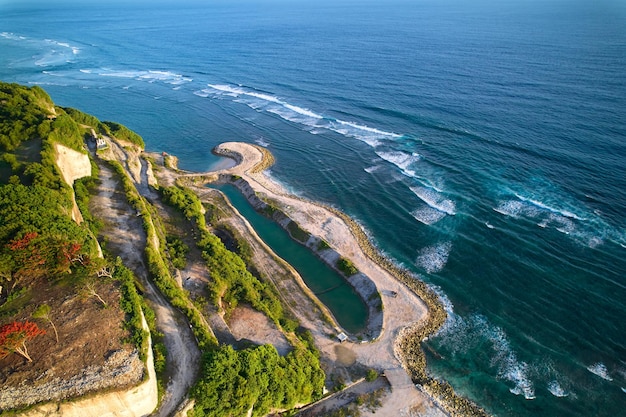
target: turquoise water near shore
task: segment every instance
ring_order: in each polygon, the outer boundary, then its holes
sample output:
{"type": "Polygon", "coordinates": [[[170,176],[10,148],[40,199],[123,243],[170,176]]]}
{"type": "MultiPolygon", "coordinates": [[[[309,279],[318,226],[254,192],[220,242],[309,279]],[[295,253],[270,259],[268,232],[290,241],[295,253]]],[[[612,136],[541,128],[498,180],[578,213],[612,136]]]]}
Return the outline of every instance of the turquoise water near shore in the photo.
{"type": "Polygon", "coordinates": [[[236,209],[247,219],[264,242],[273,249],[275,253],[294,267],[302,277],[306,284],[331,311],[338,322],[347,332],[358,333],[364,329],[368,318],[367,309],[360,297],[352,288],[347,281],[318,258],[307,248],[294,241],[278,224],[255,211],[246,199],[234,186],[225,185],[217,188],[225,194],[236,209]]]}
{"type": "Polygon", "coordinates": [[[11,0],[0,3],[0,80],[44,87],[56,102],[125,124],[143,135],[149,149],[179,155],[182,168],[201,172],[217,162],[210,149],[222,141],[241,140],[266,146],[277,158],[270,174],[292,192],[337,207],[360,222],[381,251],[438,290],[451,316],[443,330],[427,342],[438,355],[429,360],[429,369],[497,416],[617,416],[626,408],[626,72],[626,3],[618,1],[545,0],[467,1],[454,0],[324,1],[315,2],[270,0],[150,2],[53,2],[11,0]]]}

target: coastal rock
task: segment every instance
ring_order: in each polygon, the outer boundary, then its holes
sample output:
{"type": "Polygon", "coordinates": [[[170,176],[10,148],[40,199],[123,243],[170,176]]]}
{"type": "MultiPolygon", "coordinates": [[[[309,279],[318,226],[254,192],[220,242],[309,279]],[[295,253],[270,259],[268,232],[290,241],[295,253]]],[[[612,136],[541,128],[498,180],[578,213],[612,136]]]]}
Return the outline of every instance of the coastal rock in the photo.
{"type": "Polygon", "coordinates": [[[92,366],[85,369],[80,374],[68,379],[54,378],[44,383],[28,384],[24,383],[16,387],[4,387],[0,393],[0,409],[9,409],[22,407],[45,401],[56,401],[83,395],[87,393],[113,387],[133,385],[142,380],[144,368],[137,351],[134,350],[130,352],[116,351],[111,354],[103,366],[99,367],[92,366]]]}

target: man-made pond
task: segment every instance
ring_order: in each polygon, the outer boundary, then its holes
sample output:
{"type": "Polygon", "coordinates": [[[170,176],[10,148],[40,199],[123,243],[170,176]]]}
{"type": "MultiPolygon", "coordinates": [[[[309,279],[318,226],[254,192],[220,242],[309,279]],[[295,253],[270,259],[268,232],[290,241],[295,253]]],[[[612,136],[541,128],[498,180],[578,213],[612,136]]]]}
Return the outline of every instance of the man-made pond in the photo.
{"type": "Polygon", "coordinates": [[[310,250],[292,239],[287,232],[274,221],[257,212],[240,192],[233,185],[226,185],[216,187],[225,194],[234,206],[250,223],[263,241],[278,255],[294,267],[302,277],[305,283],[328,308],[342,327],[349,332],[358,333],[365,328],[368,316],[366,305],[361,298],[344,278],[320,259],[310,250]]]}

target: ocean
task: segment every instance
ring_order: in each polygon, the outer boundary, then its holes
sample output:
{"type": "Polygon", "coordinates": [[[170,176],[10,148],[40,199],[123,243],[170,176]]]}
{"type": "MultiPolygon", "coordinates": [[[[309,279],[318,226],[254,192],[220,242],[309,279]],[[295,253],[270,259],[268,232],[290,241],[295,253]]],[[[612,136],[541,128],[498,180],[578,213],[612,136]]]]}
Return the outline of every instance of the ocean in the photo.
{"type": "Polygon", "coordinates": [[[44,87],[58,105],[76,107],[101,119],[121,122],[142,135],[149,149],[179,155],[181,168],[198,171],[209,169],[219,161],[210,150],[222,141],[245,141],[266,146],[277,158],[270,175],[294,193],[338,207],[358,221],[383,253],[437,289],[451,316],[441,331],[427,341],[431,374],[449,381],[457,390],[497,416],[618,416],[626,407],[626,4],[618,0],[503,0],[282,1],[278,0],[89,2],[0,1],[0,80],[44,87]]]}

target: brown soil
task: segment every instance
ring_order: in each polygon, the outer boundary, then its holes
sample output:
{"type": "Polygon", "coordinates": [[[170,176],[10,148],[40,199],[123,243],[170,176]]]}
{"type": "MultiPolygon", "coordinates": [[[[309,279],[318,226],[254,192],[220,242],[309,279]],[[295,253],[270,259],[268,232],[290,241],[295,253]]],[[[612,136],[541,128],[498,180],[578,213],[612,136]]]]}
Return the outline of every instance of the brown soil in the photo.
{"type": "Polygon", "coordinates": [[[269,343],[273,344],[280,355],[285,355],[292,349],[285,337],[267,317],[266,315],[247,306],[239,306],[231,313],[229,321],[229,327],[233,335],[238,341],[242,340],[246,340],[258,345],[269,343]]]}
{"type": "Polygon", "coordinates": [[[334,345],[334,351],[336,355],[338,363],[344,366],[349,366],[353,365],[356,361],[356,355],[353,351],[348,348],[341,345],[334,345]]]}
{"type": "MultiPolygon", "coordinates": [[[[18,314],[11,316],[10,321],[23,321],[27,320],[36,322],[46,333],[27,343],[28,351],[34,362],[29,362],[19,354],[11,354],[0,361],[0,387],[17,387],[21,385],[32,387],[46,383],[56,378],[65,379],[80,376],[87,367],[102,367],[109,356],[120,350],[130,353],[134,348],[121,341],[129,334],[121,325],[125,315],[119,308],[120,293],[113,283],[101,282],[95,290],[108,304],[107,309],[94,297],[86,298],[78,294],[71,286],[55,284],[42,280],[34,289],[21,297],[30,297],[27,304],[18,314]],[[57,328],[60,341],[57,344],[53,328],[46,320],[32,318],[33,310],[44,303],[50,306],[50,318],[57,328]]],[[[4,305],[0,311],[4,312],[20,299],[4,305]]],[[[6,324],[10,320],[3,318],[0,324],[6,324]]]]}

